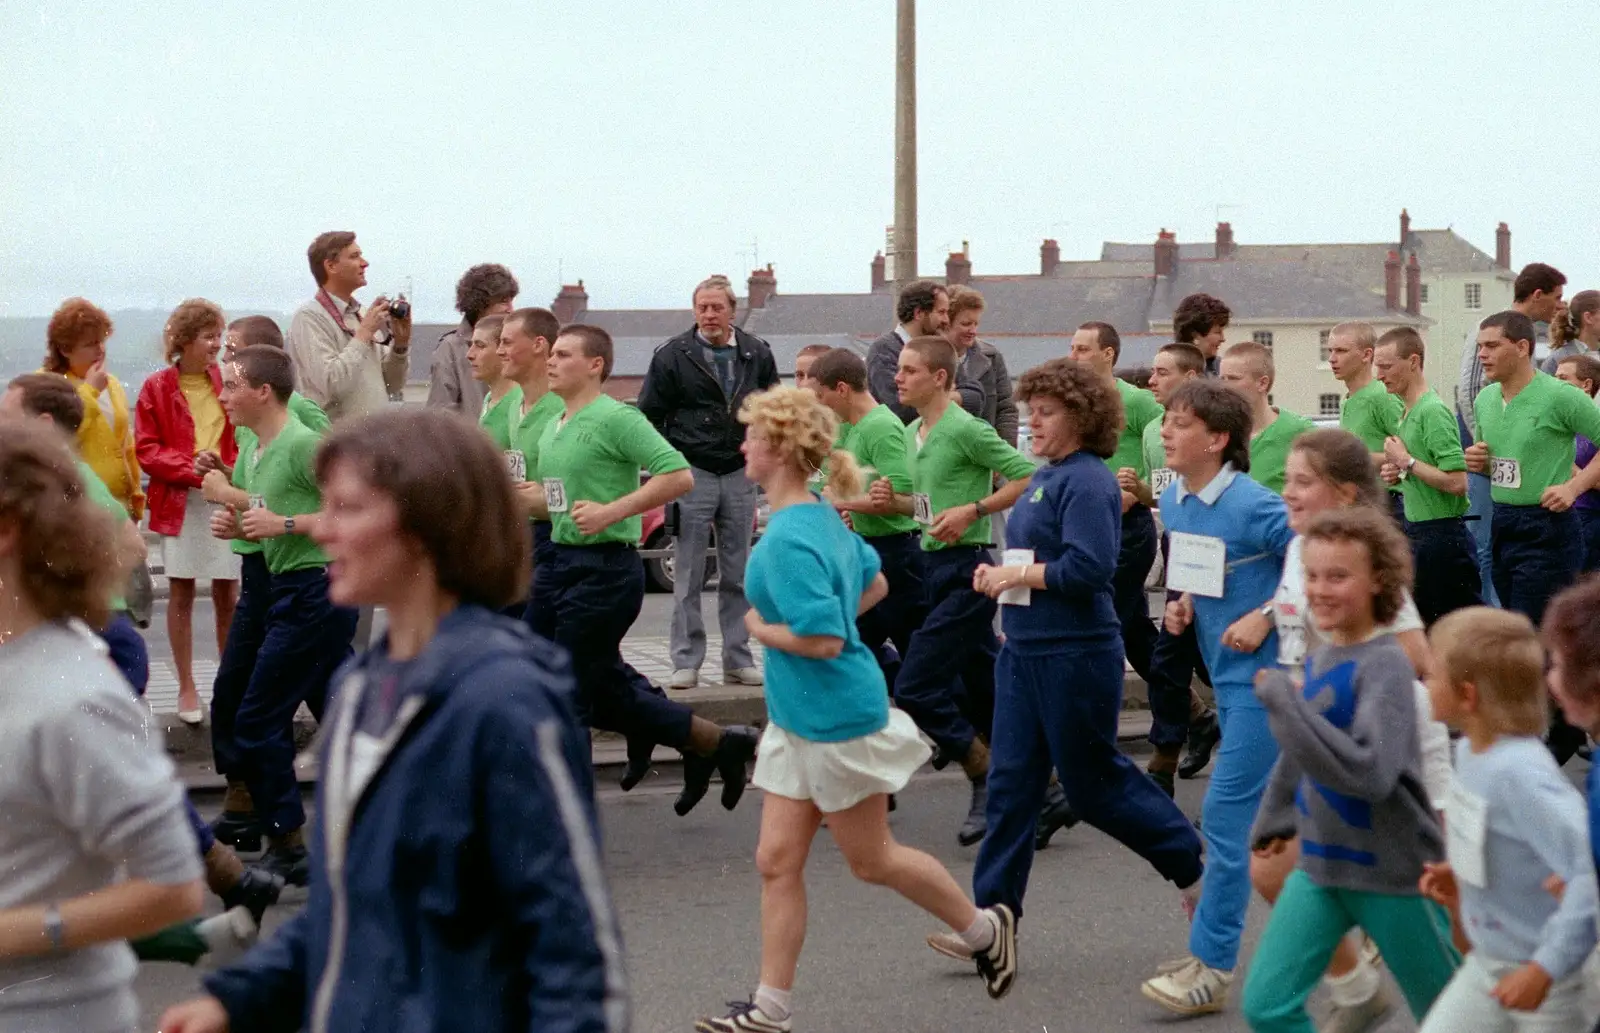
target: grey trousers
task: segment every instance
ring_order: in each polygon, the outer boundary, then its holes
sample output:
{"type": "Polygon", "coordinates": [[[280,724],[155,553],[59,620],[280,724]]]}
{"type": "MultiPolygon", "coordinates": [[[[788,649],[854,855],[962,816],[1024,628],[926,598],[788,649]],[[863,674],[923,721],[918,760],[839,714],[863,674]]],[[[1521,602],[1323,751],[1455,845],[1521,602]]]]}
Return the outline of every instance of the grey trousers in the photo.
{"type": "Polygon", "coordinates": [[[705,659],[706,637],[701,608],[702,575],[713,526],[716,530],[718,574],[718,618],[722,635],[722,659],[724,671],[754,666],[744,619],[749,607],[744,592],[744,575],[752,538],[757,493],[755,485],[746,478],[742,469],[722,476],[694,468],[694,489],[678,500],[680,517],[675,549],[674,615],[671,628],[670,645],[674,670],[699,670],[705,659]]]}

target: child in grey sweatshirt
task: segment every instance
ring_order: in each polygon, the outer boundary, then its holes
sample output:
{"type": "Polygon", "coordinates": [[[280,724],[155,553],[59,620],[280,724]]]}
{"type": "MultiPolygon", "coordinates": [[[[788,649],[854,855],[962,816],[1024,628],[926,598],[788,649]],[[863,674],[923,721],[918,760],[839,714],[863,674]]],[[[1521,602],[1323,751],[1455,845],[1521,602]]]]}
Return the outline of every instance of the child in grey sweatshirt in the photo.
{"type": "Polygon", "coordinates": [[[1281,750],[1251,834],[1258,850],[1299,833],[1300,863],[1286,882],[1250,967],[1242,1007],[1253,1030],[1312,1033],[1305,1006],[1341,937],[1352,927],[1360,926],[1377,944],[1419,1021],[1453,975],[1460,959],[1450,943],[1448,914],[1418,891],[1425,864],[1443,857],[1442,834],[1422,782],[1412,665],[1392,636],[1373,632],[1392,618],[1409,577],[1409,548],[1389,519],[1365,506],[1322,514],[1304,534],[1308,600],[1329,640],[1306,660],[1302,685],[1282,669],[1261,672],[1256,689],[1281,750]]]}

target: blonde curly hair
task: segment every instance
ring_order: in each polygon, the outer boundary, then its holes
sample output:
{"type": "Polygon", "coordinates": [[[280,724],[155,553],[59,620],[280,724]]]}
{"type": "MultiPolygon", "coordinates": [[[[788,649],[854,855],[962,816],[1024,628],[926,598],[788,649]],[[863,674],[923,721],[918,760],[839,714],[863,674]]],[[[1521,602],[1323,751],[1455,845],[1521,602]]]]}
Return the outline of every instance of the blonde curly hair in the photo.
{"type": "Polygon", "coordinates": [[[809,389],[777,386],[747,397],[738,412],[740,421],[753,428],[808,477],[827,465],[826,489],[836,498],[851,498],[861,494],[863,477],[854,456],[845,450],[832,448],[839,428],[837,418],[809,389]]]}

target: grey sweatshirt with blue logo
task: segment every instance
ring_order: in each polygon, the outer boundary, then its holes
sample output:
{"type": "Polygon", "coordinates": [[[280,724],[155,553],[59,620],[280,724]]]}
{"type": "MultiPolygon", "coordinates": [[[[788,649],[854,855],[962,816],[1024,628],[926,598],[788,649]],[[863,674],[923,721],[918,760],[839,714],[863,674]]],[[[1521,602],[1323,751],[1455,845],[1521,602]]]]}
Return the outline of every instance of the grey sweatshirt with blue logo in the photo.
{"type": "Polygon", "coordinates": [[[1307,659],[1302,686],[1283,670],[1267,671],[1256,689],[1281,750],[1252,830],[1252,843],[1300,834],[1301,869],[1322,887],[1415,895],[1423,864],[1444,858],[1442,833],[1422,783],[1412,665],[1392,635],[1383,635],[1352,646],[1323,645],[1307,659]]]}

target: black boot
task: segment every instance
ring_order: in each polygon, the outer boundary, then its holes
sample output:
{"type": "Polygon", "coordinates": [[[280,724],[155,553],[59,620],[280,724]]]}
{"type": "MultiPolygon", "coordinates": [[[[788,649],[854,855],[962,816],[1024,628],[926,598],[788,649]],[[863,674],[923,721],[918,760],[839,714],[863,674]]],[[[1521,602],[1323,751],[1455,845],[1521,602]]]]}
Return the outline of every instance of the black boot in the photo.
{"type": "Polygon", "coordinates": [[[220,895],[226,909],[242,906],[249,910],[259,927],[266,909],[276,903],[285,884],[284,879],[260,867],[250,867],[245,869],[242,876],[233,888],[220,895]]]}
{"type": "Polygon", "coordinates": [[[970,846],[981,841],[986,833],[986,811],[988,796],[986,776],[971,780],[971,793],[969,813],[958,832],[958,843],[963,846],[970,846]]]}
{"type": "Polygon", "coordinates": [[[1079,819],[1073,810],[1061,785],[1057,782],[1047,786],[1045,799],[1038,817],[1035,839],[1035,850],[1042,850],[1048,847],[1051,839],[1057,831],[1069,829],[1078,823],[1079,819]]]}
{"type": "Polygon", "coordinates": [[[951,758],[936,743],[931,750],[930,764],[935,771],[942,771],[950,762],[951,758]]]}
{"type": "Polygon", "coordinates": [[[268,845],[259,862],[259,868],[282,879],[286,884],[303,887],[309,884],[309,855],[304,845],[302,831],[298,829],[281,837],[268,837],[268,845]]]}
{"type": "Polygon", "coordinates": [[[620,781],[620,788],[625,792],[631,790],[650,773],[654,744],[648,740],[639,738],[628,738],[627,743],[627,764],[620,781]]]}
{"type": "Polygon", "coordinates": [[[225,810],[219,818],[213,822],[211,827],[213,835],[217,840],[241,852],[253,853],[262,850],[262,832],[254,812],[231,812],[225,810]]]}
{"type": "Polygon", "coordinates": [[[1178,777],[1187,780],[1197,777],[1208,765],[1221,738],[1220,722],[1217,713],[1214,709],[1205,716],[1191,723],[1187,741],[1187,752],[1177,771],[1178,777]]]}
{"type": "Polygon", "coordinates": [[[682,751],[683,787],[674,803],[674,812],[680,816],[688,814],[700,801],[705,795],[709,788],[711,776],[716,770],[715,760],[711,757],[704,757],[688,751],[682,751]]]}
{"type": "Polygon", "coordinates": [[[740,725],[725,727],[713,759],[718,772],[722,779],[721,804],[727,810],[732,811],[738,804],[746,787],[749,776],[749,764],[754,759],[761,734],[753,727],[740,725]]]}

